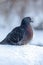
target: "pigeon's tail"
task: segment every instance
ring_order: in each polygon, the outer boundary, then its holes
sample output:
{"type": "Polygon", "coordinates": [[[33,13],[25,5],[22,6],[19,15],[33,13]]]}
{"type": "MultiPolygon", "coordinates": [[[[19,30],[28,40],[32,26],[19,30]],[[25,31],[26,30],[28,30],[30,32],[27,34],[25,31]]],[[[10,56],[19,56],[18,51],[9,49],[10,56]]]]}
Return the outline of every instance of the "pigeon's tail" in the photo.
{"type": "Polygon", "coordinates": [[[6,41],[4,40],[0,42],[0,45],[5,45],[6,43],[6,41]]]}

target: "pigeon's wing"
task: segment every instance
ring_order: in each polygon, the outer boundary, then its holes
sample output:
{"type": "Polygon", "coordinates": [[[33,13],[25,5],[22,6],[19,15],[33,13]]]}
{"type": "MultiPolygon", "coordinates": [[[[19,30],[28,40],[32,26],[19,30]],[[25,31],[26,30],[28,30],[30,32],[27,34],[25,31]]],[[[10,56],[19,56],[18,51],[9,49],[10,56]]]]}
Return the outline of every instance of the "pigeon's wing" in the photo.
{"type": "Polygon", "coordinates": [[[15,43],[17,43],[23,39],[23,37],[24,33],[25,33],[23,28],[18,27],[14,29],[13,29],[10,34],[8,38],[10,39],[6,39],[9,41],[15,43]]]}

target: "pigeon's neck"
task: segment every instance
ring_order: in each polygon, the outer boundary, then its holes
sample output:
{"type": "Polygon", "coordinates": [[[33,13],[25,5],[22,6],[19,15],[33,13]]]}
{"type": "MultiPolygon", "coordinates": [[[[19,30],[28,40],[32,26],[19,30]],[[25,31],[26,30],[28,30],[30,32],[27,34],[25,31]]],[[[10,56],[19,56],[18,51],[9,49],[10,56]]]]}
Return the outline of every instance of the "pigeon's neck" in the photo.
{"type": "Polygon", "coordinates": [[[27,25],[21,25],[21,27],[25,29],[29,26],[31,25],[29,24],[25,24],[27,25]]]}

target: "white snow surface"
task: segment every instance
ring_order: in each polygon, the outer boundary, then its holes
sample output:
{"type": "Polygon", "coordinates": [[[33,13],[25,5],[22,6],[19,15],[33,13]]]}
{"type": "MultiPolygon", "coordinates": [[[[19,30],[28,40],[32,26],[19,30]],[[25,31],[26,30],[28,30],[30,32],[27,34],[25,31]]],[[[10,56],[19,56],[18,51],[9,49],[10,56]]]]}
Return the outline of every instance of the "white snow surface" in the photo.
{"type": "Polygon", "coordinates": [[[18,46],[14,46],[4,45],[0,45],[0,65],[43,65],[43,47],[41,47],[30,45],[18,46]]]}

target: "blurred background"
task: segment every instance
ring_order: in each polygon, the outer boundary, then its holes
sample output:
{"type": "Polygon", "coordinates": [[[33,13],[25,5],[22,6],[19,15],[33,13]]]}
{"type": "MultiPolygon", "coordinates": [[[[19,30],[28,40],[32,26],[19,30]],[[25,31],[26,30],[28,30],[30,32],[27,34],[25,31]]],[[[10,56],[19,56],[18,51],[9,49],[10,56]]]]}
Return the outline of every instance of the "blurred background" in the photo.
{"type": "Polygon", "coordinates": [[[29,43],[32,44],[39,45],[43,45],[43,0],[0,0],[0,41],[2,41],[12,29],[20,25],[21,23],[22,18],[28,16],[32,18],[33,23],[31,23],[33,30],[33,38],[31,42],[29,43]]]}

